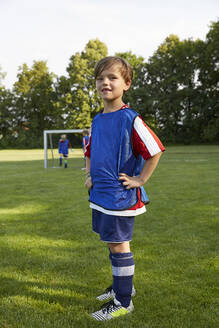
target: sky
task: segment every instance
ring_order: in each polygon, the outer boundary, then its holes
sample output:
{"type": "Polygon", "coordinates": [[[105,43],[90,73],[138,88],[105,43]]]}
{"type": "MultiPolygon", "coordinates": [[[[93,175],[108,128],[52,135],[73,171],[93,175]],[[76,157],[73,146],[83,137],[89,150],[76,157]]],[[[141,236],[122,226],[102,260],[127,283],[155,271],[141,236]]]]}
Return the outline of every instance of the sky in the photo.
{"type": "Polygon", "coordinates": [[[3,83],[7,88],[11,88],[16,80],[18,69],[23,63],[27,63],[30,68],[35,60],[46,60],[50,71],[58,75],[66,75],[66,70],[71,56],[77,52],[83,51],[88,41],[97,38],[108,46],[108,54],[112,56],[116,52],[122,52],[131,51],[138,56],[142,56],[147,60],[164,40],[171,34],[177,34],[181,40],[191,38],[204,40],[212,21],[216,21],[219,16],[219,0],[111,0],[4,0],[0,0],[0,64],[2,71],[7,73],[3,83]]]}

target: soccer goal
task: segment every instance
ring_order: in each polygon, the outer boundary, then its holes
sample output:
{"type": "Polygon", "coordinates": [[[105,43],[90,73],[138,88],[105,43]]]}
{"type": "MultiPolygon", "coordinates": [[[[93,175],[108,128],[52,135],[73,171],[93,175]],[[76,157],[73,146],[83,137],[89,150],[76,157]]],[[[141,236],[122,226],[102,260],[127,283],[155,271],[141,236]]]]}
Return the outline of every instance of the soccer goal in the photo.
{"type": "Polygon", "coordinates": [[[50,147],[51,153],[52,163],[52,167],[55,168],[55,160],[54,156],[53,147],[52,135],[55,134],[64,134],[77,133],[81,133],[84,131],[81,129],[72,129],[68,130],[44,130],[44,168],[48,168],[48,150],[50,147]]]}

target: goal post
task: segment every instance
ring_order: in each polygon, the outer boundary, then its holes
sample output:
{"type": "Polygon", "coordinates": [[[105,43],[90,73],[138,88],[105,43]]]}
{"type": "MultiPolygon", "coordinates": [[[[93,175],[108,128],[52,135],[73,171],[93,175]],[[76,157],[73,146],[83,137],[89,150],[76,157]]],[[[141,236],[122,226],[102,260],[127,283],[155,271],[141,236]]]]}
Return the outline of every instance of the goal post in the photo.
{"type": "Polygon", "coordinates": [[[61,134],[78,133],[82,133],[83,131],[83,129],[71,129],[67,130],[44,130],[44,168],[48,168],[48,140],[47,136],[49,135],[50,136],[53,134],[61,134]]]}

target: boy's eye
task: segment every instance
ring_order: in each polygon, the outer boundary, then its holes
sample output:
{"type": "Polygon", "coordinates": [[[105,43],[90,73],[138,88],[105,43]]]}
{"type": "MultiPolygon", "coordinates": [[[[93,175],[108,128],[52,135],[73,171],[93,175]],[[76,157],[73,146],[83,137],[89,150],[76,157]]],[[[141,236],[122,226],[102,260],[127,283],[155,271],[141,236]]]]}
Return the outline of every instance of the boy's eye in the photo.
{"type": "Polygon", "coordinates": [[[95,80],[99,81],[104,79],[101,77],[96,77],[98,78],[95,80]]]}

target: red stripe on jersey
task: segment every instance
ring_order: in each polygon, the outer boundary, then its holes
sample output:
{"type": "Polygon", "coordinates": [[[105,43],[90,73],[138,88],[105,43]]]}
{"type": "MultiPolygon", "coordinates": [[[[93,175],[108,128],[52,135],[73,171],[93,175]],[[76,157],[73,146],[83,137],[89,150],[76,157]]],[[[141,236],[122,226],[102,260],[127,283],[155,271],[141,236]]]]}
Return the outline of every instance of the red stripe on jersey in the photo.
{"type": "MultiPolygon", "coordinates": [[[[135,155],[136,156],[140,155],[139,154],[146,160],[152,157],[147,147],[143,141],[140,137],[137,131],[133,127],[132,136],[133,151],[135,155]]],[[[151,135],[159,148],[161,152],[165,151],[165,148],[159,139],[156,135],[146,124],[141,117],[138,118],[142,121],[141,122],[151,135]]]]}
{"type": "Polygon", "coordinates": [[[142,121],[143,123],[148,130],[151,134],[157,143],[159,147],[162,152],[165,151],[165,148],[160,140],[157,136],[146,124],[142,119],[142,121]]]}
{"type": "Polygon", "coordinates": [[[89,142],[86,146],[86,150],[84,154],[86,158],[87,157],[90,158],[91,156],[91,135],[89,138],[89,142]]]}
{"type": "Polygon", "coordinates": [[[147,148],[144,143],[139,136],[136,130],[133,127],[132,135],[133,151],[136,157],[140,154],[144,159],[145,160],[151,157],[151,156],[147,148]]]}
{"type": "Polygon", "coordinates": [[[136,204],[132,207],[127,210],[135,210],[139,208],[141,208],[146,205],[141,201],[141,197],[140,190],[138,187],[137,192],[138,201],[137,204],[136,204]]]}

